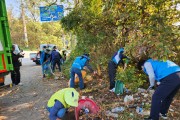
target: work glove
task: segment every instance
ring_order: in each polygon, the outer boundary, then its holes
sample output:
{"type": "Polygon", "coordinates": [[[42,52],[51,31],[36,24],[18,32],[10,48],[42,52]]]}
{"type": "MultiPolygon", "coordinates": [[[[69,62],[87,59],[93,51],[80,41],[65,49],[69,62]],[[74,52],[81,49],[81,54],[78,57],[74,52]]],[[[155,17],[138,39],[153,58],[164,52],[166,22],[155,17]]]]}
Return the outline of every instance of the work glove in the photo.
{"type": "Polygon", "coordinates": [[[149,86],[147,90],[147,91],[155,89],[154,88],[154,86],[149,86]]]}
{"type": "Polygon", "coordinates": [[[158,87],[161,83],[162,82],[160,82],[155,83],[157,84],[158,87]]]}

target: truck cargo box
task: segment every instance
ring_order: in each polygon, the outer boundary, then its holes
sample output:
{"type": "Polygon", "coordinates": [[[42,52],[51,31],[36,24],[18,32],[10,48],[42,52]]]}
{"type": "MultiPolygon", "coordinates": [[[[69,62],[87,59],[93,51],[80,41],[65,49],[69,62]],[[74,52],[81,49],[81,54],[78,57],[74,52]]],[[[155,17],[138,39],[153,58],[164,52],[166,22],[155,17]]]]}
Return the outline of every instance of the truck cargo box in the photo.
{"type": "Polygon", "coordinates": [[[9,26],[8,21],[6,8],[5,4],[5,0],[0,0],[0,77],[4,76],[6,74],[11,70],[13,70],[12,59],[11,54],[12,44],[10,36],[9,26]]]}

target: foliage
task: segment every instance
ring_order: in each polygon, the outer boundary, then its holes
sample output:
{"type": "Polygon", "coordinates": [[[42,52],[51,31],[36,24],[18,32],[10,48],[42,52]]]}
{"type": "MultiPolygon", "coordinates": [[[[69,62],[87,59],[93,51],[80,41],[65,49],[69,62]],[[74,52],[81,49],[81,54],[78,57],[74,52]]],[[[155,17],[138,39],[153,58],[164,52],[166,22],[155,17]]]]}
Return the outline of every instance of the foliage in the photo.
{"type": "MultiPolygon", "coordinates": [[[[177,4],[177,0],[172,1],[170,0],[150,0],[152,1],[146,0],[123,1],[115,0],[105,0],[107,1],[99,0],[81,0],[78,5],[76,5],[72,12],[65,17],[61,22],[63,28],[68,31],[72,31],[77,37],[77,44],[76,48],[71,56],[73,59],[77,56],[82,54],[84,51],[88,51],[90,53],[92,60],[92,64],[100,64],[102,67],[107,68],[107,63],[111,58],[114,52],[118,50],[121,47],[125,47],[126,53],[131,59],[132,63],[132,66],[135,66],[138,59],[143,58],[151,57],[155,59],[169,59],[175,62],[180,63],[179,51],[180,41],[179,31],[178,27],[172,24],[179,20],[179,12],[176,8],[177,4]]],[[[142,74],[136,74],[135,67],[129,67],[122,75],[120,70],[118,68],[118,72],[117,79],[124,79],[126,83],[132,78],[132,88],[142,85],[145,78],[141,78],[142,74]]]]}
{"type": "Polygon", "coordinates": [[[146,81],[146,77],[143,75],[138,73],[134,66],[129,65],[125,71],[120,67],[118,67],[116,76],[116,80],[120,80],[125,84],[126,88],[127,88],[134,91],[137,90],[137,87],[142,87],[142,86],[146,81]]]}

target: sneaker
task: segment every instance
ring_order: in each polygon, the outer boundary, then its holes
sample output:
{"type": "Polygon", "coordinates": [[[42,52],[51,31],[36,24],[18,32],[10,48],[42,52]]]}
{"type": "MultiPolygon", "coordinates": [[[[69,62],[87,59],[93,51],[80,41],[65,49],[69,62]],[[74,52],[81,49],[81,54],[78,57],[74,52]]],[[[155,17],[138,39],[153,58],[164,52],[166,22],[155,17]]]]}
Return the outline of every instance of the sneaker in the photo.
{"type": "Polygon", "coordinates": [[[168,116],[167,118],[167,114],[161,114],[160,112],[160,117],[165,120],[167,120],[168,116]]]}
{"type": "Polygon", "coordinates": [[[108,91],[112,92],[115,92],[115,88],[114,88],[108,91]]]}
{"type": "Polygon", "coordinates": [[[45,78],[45,74],[43,74],[43,78],[45,78]]]}
{"type": "Polygon", "coordinates": [[[18,85],[22,86],[24,84],[20,83],[18,85]]]}

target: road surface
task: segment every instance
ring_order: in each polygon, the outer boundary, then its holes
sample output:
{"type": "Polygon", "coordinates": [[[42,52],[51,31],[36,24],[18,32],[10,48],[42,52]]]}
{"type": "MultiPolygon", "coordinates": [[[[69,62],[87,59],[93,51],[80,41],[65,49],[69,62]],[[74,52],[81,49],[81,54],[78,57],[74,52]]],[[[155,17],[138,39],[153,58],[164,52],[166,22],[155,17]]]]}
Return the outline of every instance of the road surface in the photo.
{"type": "MultiPolygon", "coordinates": [[[[46,109],[46,105],[48,100],[53,93],[59,89],[60,89],[67,86],[67,82],[64,82],[64,80],[54,80],[54,78],[42,79],[41,68],[41,66],[38,66],[29,59],[29,53],[31,52],[25,52],[25,57],[23,58],[23,62],[21,68],[21,80],[22,86],[18,85],[11,88],[10,87],[2,88],[0,90],[0,120],[48,120],[48,113],[46,109]]],[[[5,80],[5,84],[7,84],[11,83],[10,75],[8,75],[5,80]]]]}

